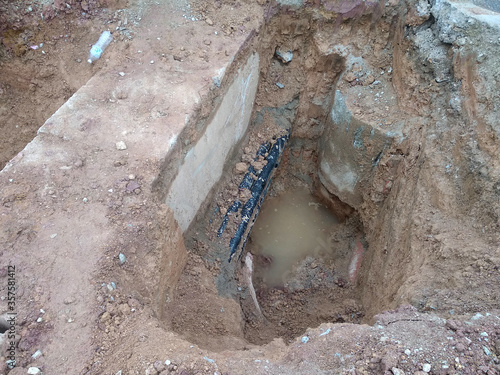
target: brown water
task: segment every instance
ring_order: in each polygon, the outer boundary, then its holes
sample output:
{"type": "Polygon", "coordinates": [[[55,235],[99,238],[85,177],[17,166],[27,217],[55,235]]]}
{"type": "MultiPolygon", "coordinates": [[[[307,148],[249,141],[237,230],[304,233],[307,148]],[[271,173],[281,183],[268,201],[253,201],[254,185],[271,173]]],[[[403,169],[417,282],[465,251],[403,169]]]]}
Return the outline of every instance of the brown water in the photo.
{"type": "Polygon", "coordinates": [[[262,270],[255,270],[262,278],[268,286],[282,286],[284,277],[292,268],[295,263],[310,255],[317,257],[320,253],[332,251],[326,246],[328,232],[332,225],[338,223],[337,218],[310,193],[308,189],[303,188],[287,192],[277,197],[270,197],[266,199],[252,231],[251,237],[252,241],[249,250],[255,254],[261,254],[271,260],[269,266],[262,270]]]}

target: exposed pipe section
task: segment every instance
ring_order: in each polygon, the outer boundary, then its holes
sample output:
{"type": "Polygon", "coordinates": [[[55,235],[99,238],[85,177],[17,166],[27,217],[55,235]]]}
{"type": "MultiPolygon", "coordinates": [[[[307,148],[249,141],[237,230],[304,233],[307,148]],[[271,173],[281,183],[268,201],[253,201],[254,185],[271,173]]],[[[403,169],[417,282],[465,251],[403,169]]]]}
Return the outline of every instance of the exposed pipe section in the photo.
{"type": "MultiPolygon", "coordinates": [[[[268,155],[265,159],[267,163],[262,169],[258,175],[257,181],[252,178],[252,174],[257,174],[254,168],[250,166],[239,187],[250,189],[251,196],[241,209],[241,221],[234,235],[230,241],[230,253],[228,261],[229,263],[238,249],[241,257],[249,235],[260,210],[260,208],[265,197],[273,175],[281,160],[286,144],[290,137],[290,130],[287,134],[280,137],[272,144],[266,143],[261,146],[258,151],[256,157],[268,155]]],[[[230,215],[239,211],[242,203],[237,199],[229,208],[218,231],[219,238],[225,230],[230,215]]]]}

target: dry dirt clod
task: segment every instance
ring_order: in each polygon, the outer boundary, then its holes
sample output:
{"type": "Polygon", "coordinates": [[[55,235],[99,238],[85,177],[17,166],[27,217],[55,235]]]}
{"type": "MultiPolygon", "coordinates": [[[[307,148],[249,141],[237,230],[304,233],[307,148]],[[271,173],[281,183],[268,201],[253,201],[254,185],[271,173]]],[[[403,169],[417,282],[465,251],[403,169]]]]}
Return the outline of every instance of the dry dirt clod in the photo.
{"type": "Polygon", "coordinates": [[[355,80],[356,79],[356,75],[354,73],[350,72],[345,75],[345,79],[347,82],[351,82],[355,80]]]}
{"type": "Polygon", "coordinates": [[[246,173],[248,169],[248,165],[245,163],[238,163],[235,165],[235,169],[236,173],[241,174],[246,173]]]}

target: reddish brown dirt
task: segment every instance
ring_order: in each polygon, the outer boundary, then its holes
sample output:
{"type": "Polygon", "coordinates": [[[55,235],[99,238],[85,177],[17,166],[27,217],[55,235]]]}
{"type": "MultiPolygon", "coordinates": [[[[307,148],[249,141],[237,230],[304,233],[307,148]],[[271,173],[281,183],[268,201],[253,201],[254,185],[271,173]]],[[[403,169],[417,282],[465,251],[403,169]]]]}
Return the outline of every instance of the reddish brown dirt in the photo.
{"type": "MultiPolygon", "coordinates": [[[[2,1],[0,6],[3,22],[0,21],[1,44],[0,55],[0,114],[2,118],[0,144],[0,169],[33,139],[39,127],[99,69],[95,65],[87,64],[89,46],[96,42],[101,30],[109,28],[115,32],[115,39],[122,39],[117,31],[113,29],[120,18],[120,13],[114,13],[128,2],[111,0],[106,7],[98,7],[96,1],[85,2],[68,1],[59,6],[41,1],[36,1],[27,3],[2,1]],[[65,4],[73,6],[68,8],[65,4]],[[28,11],[29,6],[33,11],[28,11]],[[44,15],[43,21],[40,14],[44,15]]],[[[104,58],[112,56],[109,51],[104,58]]]]}

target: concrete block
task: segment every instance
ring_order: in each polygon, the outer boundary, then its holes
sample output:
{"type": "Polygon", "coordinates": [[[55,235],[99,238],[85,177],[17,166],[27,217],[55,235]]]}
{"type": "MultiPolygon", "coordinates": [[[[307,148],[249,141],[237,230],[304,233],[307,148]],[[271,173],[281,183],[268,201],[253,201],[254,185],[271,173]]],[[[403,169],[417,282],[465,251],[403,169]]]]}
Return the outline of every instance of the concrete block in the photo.
{"type": "Polygon", "coordinates": [[[245,66],[239,71],[231,85],[228,89],[220,105],[215,111],[211,121],[200,139],[187,154],[177,176],[173,182],[166,199],[166,203],[171,207],[182,231],[186,230],[194,218],[198,210],[212,188],[221,177],[226,159],[235,145],[240,142],[248,127],[252,111],[258,83],[259,73],[259,54],[253,54],[249,58],[245,66]]]}

